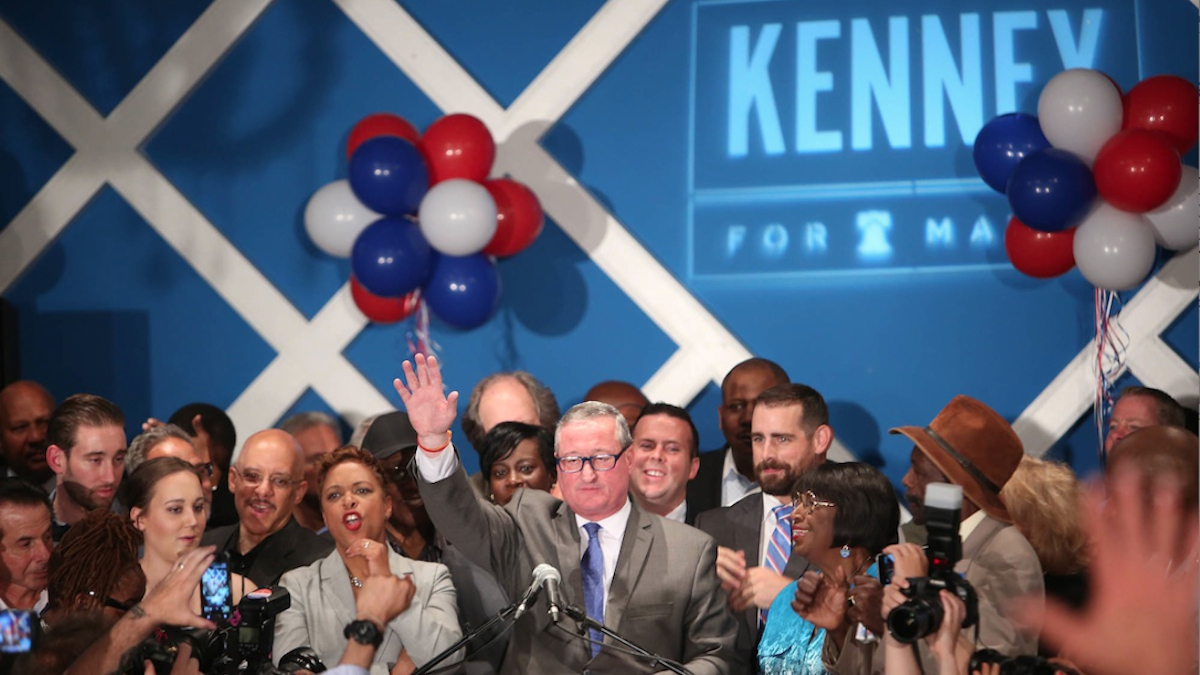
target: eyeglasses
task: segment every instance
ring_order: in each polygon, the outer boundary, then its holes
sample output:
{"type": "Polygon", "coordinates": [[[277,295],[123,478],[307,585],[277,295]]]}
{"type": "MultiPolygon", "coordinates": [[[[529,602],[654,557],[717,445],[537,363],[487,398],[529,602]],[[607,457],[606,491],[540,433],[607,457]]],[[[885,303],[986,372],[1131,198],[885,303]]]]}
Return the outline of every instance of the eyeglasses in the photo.
{"type": "Polygon", "coordinates": [[[215,475],[215,465],[211,462],[206,463],[192,466],[199,473],[207,474],[206,475],[211,478],[215,475]]]}
{"type": "MultiPolygon", "coordinates": [[[[254,471],[242,471],[244,470],[234,469],[245,484],[250,487],[256,487],[261,484],[264,479],[263,475],[254,471]]],[[[266,479],[271,487],[278,490],[285,490],[290,488],[296,483],[291,478],[281,475],[273,475],[266,479]]]]}
{"type": "Polygon", "coordinates": [[[575,456],[557,457],[556,462],[559,471],[566,473],[576,473],[581,472],[585,464],[589,464],[595,472],[603,472],[611,470],[616,466],[617,461],[623,452],[616,454],[600,454],[588,457],[575,456]]]}
{"type": "MultiPolygon", "coordinates": [[[[127,612],[137,604],[136,601],[121,602],[110,597],[106,597],[102,603],[104,607],[115,609],[123,613],[127,612]]],[[[99,600],[97,592],[92,591],[87,591],[87,595],[88,595],[99,600]]]]}
{"type": "Polygon", "coordinates": [[[812,512],[818,507],[836,507],[836,503],[830,501],[819,499],[811,490],[793,495],[793,508],[807,514],[812,512]]]}

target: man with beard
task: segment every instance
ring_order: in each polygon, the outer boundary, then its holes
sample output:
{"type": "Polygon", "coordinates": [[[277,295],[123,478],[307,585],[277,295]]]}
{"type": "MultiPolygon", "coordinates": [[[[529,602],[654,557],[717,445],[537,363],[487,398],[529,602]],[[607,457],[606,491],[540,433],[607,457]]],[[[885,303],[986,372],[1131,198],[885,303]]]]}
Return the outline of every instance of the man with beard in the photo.
{"type": "Polygon", "coordinates": [[[700,454],[697,474],[687,485],[687,501],[689,510],[699,513],[724,506],[731,506],[755,488],[754,460],[751,439],[751,423],[757,397],[766,390],[790,381],[788,374],[777,364],[764,358],[752,358],[737,364],[726,376],[721,386],[722,400],[718,410],[720,427],[727,442],[725,447],[700,454]]]}
{"type": "Polygon", "coordinates": [[[54,489],[55,475],[46,462],[46,437],[49,420],[55,405],[53,397],[40,385],[31,381],[17,381],[0,390],[0,451],[7,466],[7,476],[18,477],[49,490],[54,489]]]}
{"type": "Polygon", "coordinates": [[[791,487],[801,473],[825,461],[834,433],[828,422],[828,409],[820,393],[806,385],[790,383],[774,386],[760,394],[754,402],[751,429],[754,472],[761,489],[733,505],[700,514],[696,526],[712,536],[718,543],[717,572],[723,587],[729,594],[729,603],[738,621],[738,653],[749,662],[754,662],[761,625],[766,621],[766,611],[781,589],[808,570],[809,564],[801,555],[791,556],[791,487]]]}
{"type": "Polygon", "coordinates": [[[310,564],[328,555],[334,545],[301,526],[292,516],[295,507],[306,492],[306,482],[303,478],[304,458],[298,442],[284,430],[270,429],[253,434],[245,443],[235,465],[229,473],[229,483],[239,520],[238,524],[216,528],[205,533],[202,542],[228,554],[230,571],[243,575],[261,586],[273,585],[287,571],[310,564]]]}
{"type": "Polygon", "coordinates": [[[19,479],[1,479],[0,484],[0,609],[33,609],[41,613],[47,602],[46,588],[49,580],[48,566],[52,545],[50,504],[44,491],[19,479]]]}
{"type": "Polygon", "coordinates": [[[123,511],[115,498],[123,473],[127,449],[123,414],[119,407],[104,398],[89,394],[75,394],[62,402],[52,414],[47,431],[47,463],[56,475],[56,487],[51,497],[55,519],[54,541],[58,542],[69,527],[94,509],[112,509],[117,512],[123,511]]]}

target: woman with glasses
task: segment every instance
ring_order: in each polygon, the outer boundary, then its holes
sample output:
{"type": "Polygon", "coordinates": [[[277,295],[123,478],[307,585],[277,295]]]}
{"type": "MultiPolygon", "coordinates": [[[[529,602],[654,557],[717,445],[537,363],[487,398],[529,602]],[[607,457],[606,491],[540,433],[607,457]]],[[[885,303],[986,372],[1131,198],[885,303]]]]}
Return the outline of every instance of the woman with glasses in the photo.
{"type": "MultiPolygon", "coordinates": [[[[370,453],[347,445],[323,456],[318,473],[323,518],[336,544],[334,552],[311,565],[286,573],[279,584],[290,592],[292,606],[277,617],[273,653],[275,660],[299,647],[311,647],[326,665],[337,663],[351,638],[374,643],[377,647],[370,671],[373,675],[409,673],[458,640],[462,634],[456,609],[456,592],[445,565],[408,559],[388,548],[385,529],[393,507],[380,462],[370,453]],[[408,605],[387,627],[356,621],[355,599],[368,576],[394,575],[403,578],[408,605]]],[[[460,654],[446,663],[462,660],[460,654]]]]}
{"type": "MultiPolygon", "coordinates": [[[[174,457],[160,457],[143,462],[123,483],[124,500],[130,507],[129,517],[134,527],[142,534],[144,549],[140,563],[145,576],[146,588],[153,588],[178,564],[183,555],[199,546],[207,521],[207,510],[202,487],[196,469],[189,463],[174,457]]],[[[239,603],[243,594],[256,588],[239,574],[230,573],[233,606],[239,603]]],[[[201,612],[200,587],[196,588],[192,601],[192,609],[198,616],[201,612]]]]}
{"type": "Polygon", "coordinates": [[[864,608],[857,608],[853,585],[875,583],[867,578],[875,573],[874,560],[884,547],[896,542],[899,523],[899,507],[892,485],[881,472],[866,464],[828,462],[801,474],[793,487],[792,541],[794,554],[802,555],[820,571],[806,573],[802,579],[787,586],[777,595],[770,609],[758,651],[759,669],[765,675],[821,675],[825,672],[820,658],[824,639],[844,640],[855,615],[864,608]],[[811,603],[800,604],[797,594],[799,583],[816,584],[819,589],[811,603]]]}
{"type": "Polygon", "coordinates": [[[491,429],[483,440],[481,452],[481,466],[488,480],[489,500],[501,506],[508,503],[517,489],[526,488],[550,492],[556,480],[556,469],[552,434],[545,428],[520,422],[502,422],[491,429]]]}

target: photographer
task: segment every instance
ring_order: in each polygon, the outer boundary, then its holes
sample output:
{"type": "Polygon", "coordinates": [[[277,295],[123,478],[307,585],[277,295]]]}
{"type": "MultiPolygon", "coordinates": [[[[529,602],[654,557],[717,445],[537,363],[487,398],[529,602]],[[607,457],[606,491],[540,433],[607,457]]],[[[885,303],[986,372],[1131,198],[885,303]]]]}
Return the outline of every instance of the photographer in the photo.
{"type": "MultiPolygon", "coordinates": [[[[960,628],[966,615],[966,606],[958,597],[943,589],[939,594],[944,614],[944,618],[936,634],[925,637],[926,645],[938,662],[938,675],[958,675],[964,673],[974,647],[962,634],[960,628]]],[[[892,582],[884,588],[881,615],[885,620],[892,610],[905,603],[908,599],[900,589],[909,587],[908,579],[922,577],[927,574],[928,564],[924,551],[914,544],[900,544],[887,547],[884,552],[894,557],[894,573],[892,582]]],[[[917,675],[922,673],[913,645],[901,643],[889,632],[885,630],[884,639],[885,664],[884,671],[890,675],[917,675]]]]}
{"type": "MultiPolygon", "coordinates": [[[[1036,635],[1023,632],[1009,613],[1008,602],[1026,596],[1036,605],[1044,600],[1043,574],[1035,552],[1022,534],[1008,523],[1012,520],[999,493],[1024,456],[1023,445],[1004,418],[983,403],[966,396],[956,396],[928,426],[906,426],[889,430],[912,439],[911,467],[902,480],[915,523],[926,524],[925,496],[930,483],[950,483],[962,487],[961,512],[957,523],[938,523],[940,529],[957,530],[961,554],[952,570],[977,594],[978,623],[963,633],[980,647],[992,648],[1008,656],[1037,653],[1036,635]]],[[[841,643],[826,639],[822,658],[827,670],[838,675],[852,675],[882,672],[884,658],[877,644],[860,642],[850,635],[841,643]]],[[[929,650],[918,642],[923,672],[936,672],[937,667],[929,650]]],[[[934,592],[929,600],[940,604],[934,592]]]]}

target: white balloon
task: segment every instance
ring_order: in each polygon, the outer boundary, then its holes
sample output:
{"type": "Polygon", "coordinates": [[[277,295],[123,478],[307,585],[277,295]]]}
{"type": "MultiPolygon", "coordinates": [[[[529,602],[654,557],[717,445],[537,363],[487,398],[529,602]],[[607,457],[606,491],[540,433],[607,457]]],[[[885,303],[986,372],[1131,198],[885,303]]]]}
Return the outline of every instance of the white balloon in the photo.
{"type": "Polygon", "coordinates": [[[350,255],[356,238],[367,226],[382,216],[366,207],[355,197],[347,180],[338,180],[321,187],[310,199],[305,210],[305,228],[312,241],[319,249],[332,256],[347,259],[350,255]]]}
{"type": "Polygon", "coordinates": [[[436,250],[446,255],[464,256],[476,253],[489,243],[497,228],[497,208],[488,190],[478,183],[465,179],[451,179],[440,182],[428,190],[420,205],[418,216],[420,228],[428,243],[436,250]]]}
{"type": "Polygon", "coordinates": [[[1143,215],[1150,223],[1156,242],[1165,248],[1173,250],[1183,250],[1196,246],[1200,239],[1200,179],[1197,168],[1183,165],[1180,182],[1172,196],[1159,208],[1147,212],[1143,215]]]}
{"type": "Polygon", "coordinates": [[[1076,68],[1064,71],[1052,77],[1041,93],[1038,103],[1038,119],[1044,135],[1054,147],[1067,150],[1081,157],[1090,168],[1102,145],[1121,129],[1123,114],[1122,96],[1120,90],[1102,73],[1089,69],[1076,68]]]}
{"type": "Polygon", "coordinates": [[[1149,226],[1141,215],[1122,211],[1102,201],[1079,225],[1074,237],[1073,248],[1076,263],[1083,276],[1094,285],[1105,290],[1127,290],[1141,283],[1153,267],[1156,251],[1154,237],[1149,226]]]}

